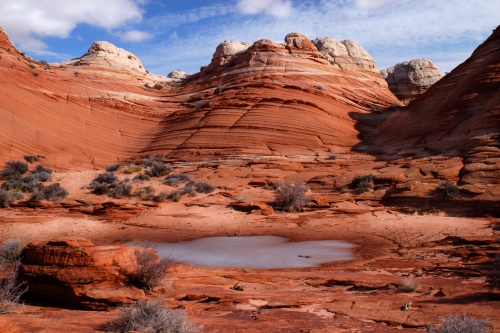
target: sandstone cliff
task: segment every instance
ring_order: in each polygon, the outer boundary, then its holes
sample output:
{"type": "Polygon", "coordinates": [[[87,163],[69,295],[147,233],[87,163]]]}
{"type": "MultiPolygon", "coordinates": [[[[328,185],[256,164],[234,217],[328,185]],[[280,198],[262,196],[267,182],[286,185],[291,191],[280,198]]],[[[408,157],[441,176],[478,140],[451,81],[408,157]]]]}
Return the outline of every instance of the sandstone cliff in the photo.
{"type": "MultiPolygon", "coordinates": [[[[188,85],[159,90],[144,88],[144,83],[159,82],[154,75],[141,72],[140,61],[130,54],[107,43],[95,43],[83,57],[59,66],[47,67],[34,61],[5,52],[8,38],[3,36],[0,64],[0,161],[19,158],[26,154],[39,154],[47,157],[46,164],[57,168],[84,169],[101,167],[117,159],[123,160],[145,155],[153,152],[178,158],[201,156],[253,154],[267,155],[308,154],[333,149],[349,149],[359,141],[354,113],[369,113],[373,106],[386,107],[399,102],[388,89],[379,73],[344,69],[331,65],[307,37],[297,33],[287,35],[283,44],[263,39],[250,45],[245,43],[225,42],[218,47],[211,63],[200,73],[190,77],[188,85]]],[[[352,57],[360,59],[362,52],[347,45],[352,57]]],[[[178,84],[183,76],[181,72],[161,81],[175,80],[178,84]]]]}
{"type": "Polygon", "coordinates": [[[413,59],[413,60],[401,63],[381,71],[382,75],[387,82],[390,90],[404,103],[407,104],[422,94],[434,84],[442,78],[443,76],[432,62],[426,59],[413,59]]]}
{"type": "Polygon", "coordinates": [[[500,183],[500,177],[500,51],[500,27],[498,27],[486,41],[477,48],[469,58],[431,87],[408,107],[395,112],[377,130],[376,143],[379,148],[390,146],[394,149],[404,149],[410,147],[419,147],[429,154],[438,154],[463,157],[464,166],[460,172],[461,183],[500,183]]]}

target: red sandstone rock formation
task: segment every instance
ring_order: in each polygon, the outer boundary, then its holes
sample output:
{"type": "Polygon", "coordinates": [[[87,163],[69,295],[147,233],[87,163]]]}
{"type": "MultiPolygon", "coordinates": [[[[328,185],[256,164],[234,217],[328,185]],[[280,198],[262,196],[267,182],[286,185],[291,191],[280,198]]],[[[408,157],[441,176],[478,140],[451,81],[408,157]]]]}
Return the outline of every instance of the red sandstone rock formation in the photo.
{"type": "Polygon", "coordinates": [[[409,106],[394,113],[377,129],[376,143],[379,148],[386,147],[403,150],[412,147],[420,147],[430,154],[439,154],[463,157],[463,167],[460,172],[460,180],[464,183],[485,183],[496,184],[500,183],[500,58],[500,27],[498,27],[486,41],[477,48],[469,58],[434,85],[409,106]]]}
{"type": "Polygon", "coordinates": [[[399,102],[381,81],[379,73],[367,76],[365,72],[339,69],[329,63],[307,37],[296,33],[287,35],[284,45],[261,39],[251,46],[226,42],[216,53],[211,64],[182,89],[144,89],[142,84],[155,82],[155,76],[140,72],[138,60],[127,58],[130,54],[106,44],[95,44],[80,61],[81,66],[66,65],[48,68],[26,57],[20,56],[2,31],[0,38],[0,150],[0,161],[20,158],[27,153],[47,156],[46,164],[57,168],[70,169],[85,169],[101,167],[113,161],[126,159],[155,152],[173,157],[255,154],[276,155],[308,153],[336,148],[348,149],[359,141],[353,113],[369,113],[372,106],[386,107],[399,102]]]}
{"type": "Polygon", "coordinates": [[[381,71],[382,75],[387,82],[391,91],[405,104],[409,104],[413,100],[430,88],[435,83],[440,80],[443,76],[432,62],[426,59],[413,59],[413,60],[401,63],[381,71]]]}
{"type": "Polygon", "coordinates": [[[146,294],[141,290],[128,284],[128,274],[132,273],[134,262],[134,249],[123,246],[94,246],[91,241],[80,237],[71,238],[59,238],[46,242],[32,242],[27,247],[23,264],[20,268],[20,281],[26,281],[28,288],[27,297],[40,301],[47,302],[53,301],[87,309],[103,309],[121,304],[128,304],[144,298],[146,294]]]}

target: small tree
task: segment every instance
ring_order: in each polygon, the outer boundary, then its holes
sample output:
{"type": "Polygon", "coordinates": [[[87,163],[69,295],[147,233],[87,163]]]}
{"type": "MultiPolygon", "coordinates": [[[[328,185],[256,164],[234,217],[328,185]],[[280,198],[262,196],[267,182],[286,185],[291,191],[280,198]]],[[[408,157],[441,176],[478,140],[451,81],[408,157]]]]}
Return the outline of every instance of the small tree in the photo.
{"type": "Polygon", "coordinates": [[[173,258],[168,257],[159,258],[152,248],[145,248],[141,249],[135,250],[135,265],[133,275],[133,279],[135,283],[151,292],[159,284],[165,279],[167,273],[166,270],[173,265],[173,258]]]}
{"type": "Polygon", "coordinates": [[[297,181],[293,184],[286,182],[282,184],[277,184],[275,192],[275,204],[280,207],[285,211],[289,212],[293,212],[302,211],[307,202],[305,194],[308,190],[306,186],[305,187],[301,181],[297,181]]]}

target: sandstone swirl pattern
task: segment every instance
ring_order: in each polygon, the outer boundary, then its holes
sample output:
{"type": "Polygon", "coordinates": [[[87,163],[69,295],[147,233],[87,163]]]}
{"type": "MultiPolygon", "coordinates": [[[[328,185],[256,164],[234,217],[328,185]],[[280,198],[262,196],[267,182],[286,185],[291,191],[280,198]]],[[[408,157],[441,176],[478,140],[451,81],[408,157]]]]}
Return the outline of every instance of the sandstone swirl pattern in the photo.
{"type": "Polygon", "coordinates": [[[26,154],[38,154],[47,156],[46,164],[62,168],[97,168],[117,159],[125,159],[155,152],[173,157],[255,154],[274,155],[309,153],[334,147],[348,148],[360,141],[352,114],[369,113],[372,106],[386,107],[399,102],[383,83],[379,73],[353,67],[342,69],[330,64],[306,36],[296,33],[287,35],[283,44],[263,39],[250,45],[246,43],[224,42],[218,47],[211,64],[200,73],[191,76],[185,86],[175,89],[145,89],[142,84],[159,80],[174,82],[172,78],[154,76],[141,71],[139,60],[129,53],[101,42],[94,44],[86,55],[80,59],[80,67],[68,63],[48,69],[18,52],[9,42],[3,30],[0,34],[0,120],[0,160],[7,160],[21,157],[26,154]]]}

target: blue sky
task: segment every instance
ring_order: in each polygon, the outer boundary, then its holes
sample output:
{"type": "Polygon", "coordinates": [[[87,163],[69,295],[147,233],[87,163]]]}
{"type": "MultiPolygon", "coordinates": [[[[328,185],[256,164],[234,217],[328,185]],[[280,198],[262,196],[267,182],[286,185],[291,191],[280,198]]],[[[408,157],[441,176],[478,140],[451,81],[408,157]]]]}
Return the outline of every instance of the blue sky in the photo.
{"type": "Polygon", "coordinates": [[[350,39],[356,40],[371,54],[380,70],[400,62],[417,58],[426,58],[434,62],[442,72],[449,71],[465,60],[478,45],[485,40],[500,23],[500,5],[494,5],[495,1],[470,0],[269,0],[85,0],[2,0],[0,4],[0,24],[7,32],[11,40],[19,49],[36,59],[54,62],[82,56],[95,40],[106,40],[137,55],[149,71],[164,75],[173,70],[180,69],[190,73],[198,71],[200,67],[209,63],[217,45],[226,39],[252,43],[262,37],[282,42],[288,32],[300,32],[311,38],[330,36],[339,40],[350,39]]]}

